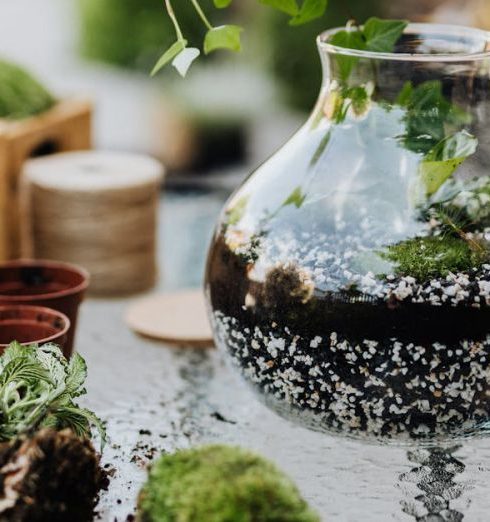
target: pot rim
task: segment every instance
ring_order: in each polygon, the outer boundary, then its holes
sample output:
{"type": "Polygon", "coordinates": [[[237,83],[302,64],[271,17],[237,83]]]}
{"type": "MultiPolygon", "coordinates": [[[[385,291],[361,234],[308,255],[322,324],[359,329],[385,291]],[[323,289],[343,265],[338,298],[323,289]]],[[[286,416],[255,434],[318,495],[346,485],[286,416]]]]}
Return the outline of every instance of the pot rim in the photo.
{"type": "Polygon", "coordinates": [[[82,293],[87,290],[90,280],[90,275],[88,271],[79,265],[64,262],[41,259],[19,259],[17,260],[0,263],[0,272],[4,269],[30,267],[36,267],[52,269],[59,269],[66,270],[81,276],[82,280],[79,284],[65,289],[41,294],[21,295],[5,295],[0,293],[0,301],[4,303],[12,302],[13,303],[32,303],[49,300],[53,300],[82,293]]]}
{"type": "MultiPolygon", "coordinates": [[[[0,305],[0,314],[5,311],[9,311],[24,310],[33,312],[36,314],[45,314],[62,320],[64,325],[62,329],[56,333],[48,337],[34,341],[19,343],[23,346],[27,346],[33,344],[44,344],[61,339],[66,336],[71,326],[71,321],[65,314],[57,310],[47,307],[31,305],[15,304],[10,305],[0,305]]],[[[0,343],[0,350],[9,346],[9,344],[4,344],[0,343]]]]}
{"type": "Polygon", "coordinates": [[[339,27],[325,31],[317,37],[317,44],[321,52],[370,59],[416,62],[438,62],[457,63],[490,59],[490,32],[482,29],[448,24],[416,23],[409,23],[403,34],[413,33],[431,35],[435,37],[456,36],[469,38],[484,44],[484,49],[480,51],[457,52],[453,53],[444,52],[426,53],[389,53],[359,50],[346,48],[331,44],[327,41],[336,33],[343,30],[354,31],[356,27],[339,27]]]}

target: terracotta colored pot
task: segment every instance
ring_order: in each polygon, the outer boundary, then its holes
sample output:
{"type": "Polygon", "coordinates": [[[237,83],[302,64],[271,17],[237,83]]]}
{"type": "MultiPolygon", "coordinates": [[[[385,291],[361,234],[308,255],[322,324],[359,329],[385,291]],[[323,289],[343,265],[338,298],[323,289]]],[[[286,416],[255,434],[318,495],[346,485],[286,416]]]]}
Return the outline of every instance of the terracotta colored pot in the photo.
{"type": "Polygon", "coordinates": [[[30,344],[34,343],[41,344],[52,342],[60,345],[65,353],[68,336],[67,335],[70,328],[70,321],[67,316],[58,311],[43,307],[20,305],[9,305],[5,306],[0,306],[0,353],[13,341],[17,341],[22,344],[30,344]]]}
{"type": "Polygon", "coordinates": [[[82,268],[75,265],[53,261],[39,260],[18,260],[0,264],[0,305],[33,305],[51,308],[65,314],[69,319],[71,326],[68,332],[65,347],[65,356],[70,356],[73,350],[73,345],[76,328],[79,305],[83,299],[89,280],[89,274],[82,268]]]}

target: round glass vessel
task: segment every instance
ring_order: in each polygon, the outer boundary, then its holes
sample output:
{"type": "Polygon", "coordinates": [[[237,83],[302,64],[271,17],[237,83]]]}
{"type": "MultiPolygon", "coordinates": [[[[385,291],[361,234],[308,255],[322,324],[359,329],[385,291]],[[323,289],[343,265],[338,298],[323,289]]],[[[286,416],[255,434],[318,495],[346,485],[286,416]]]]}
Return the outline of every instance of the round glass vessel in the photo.
{"type": "Polygon", "coordinates": [[[392,53],[365,52],[337,47],[329,43],[338,30],[320,35],[318,42],[324,70],[324,80],[317,105],[306,123],[289,142],[248,178],[229,200],[220,219],[208,258],[206,289],[216,342],[268,406],[284,416],[317,430],[377,439],[442,439],[484,433],[490,417],[490,38],[488,32],[450,26],[409,24],[392,53]]]}

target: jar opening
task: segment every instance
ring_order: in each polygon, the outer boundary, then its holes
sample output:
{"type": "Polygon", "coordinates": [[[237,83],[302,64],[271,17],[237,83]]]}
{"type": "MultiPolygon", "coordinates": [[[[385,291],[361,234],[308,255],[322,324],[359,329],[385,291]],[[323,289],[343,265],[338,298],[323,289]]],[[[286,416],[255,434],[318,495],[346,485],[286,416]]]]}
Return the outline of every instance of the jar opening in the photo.
{"type": "MultiPolygon", "coordinates": [[[[346,28],[338,28],[326,31],[319,36],[317,40],[320,51],[332,54],[340,54],[372,59],[408,61],[441,61],[456,62],[480,60],[490,58],[490,33],[483,30],[459,26],[435,24],[414,24],[407,26],[393,53],[374,52],[343,48],[329,43],[333,35],[346,28]]],[[[346,30],[356,30],[354,27],[346,30]]]]}

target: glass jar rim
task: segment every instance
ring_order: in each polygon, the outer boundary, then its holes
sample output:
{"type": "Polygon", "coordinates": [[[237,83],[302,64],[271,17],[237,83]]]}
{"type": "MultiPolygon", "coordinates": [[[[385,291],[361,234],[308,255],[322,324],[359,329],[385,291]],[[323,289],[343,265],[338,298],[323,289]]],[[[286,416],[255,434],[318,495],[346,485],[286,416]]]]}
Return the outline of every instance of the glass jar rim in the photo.
{"type": "Polygon", "coordinates": [[[329,54],[343,55],[368,59],[419,62],[455,62],[476,61],[490,59],[490,32],[485,30],[471,27],[445,24],[417,23],[409,23],[403,34],[411,34],[411,33],[442,37],[455,36],[471,38],[485,46],[481,51],[419,53],[390,53],[351,49],[329,43],[330,37],[343,30],[354,31],[356,27],[339,27],[325,31],[317,37],[317,44],[321,52],[325,52],[329,54]]]}

